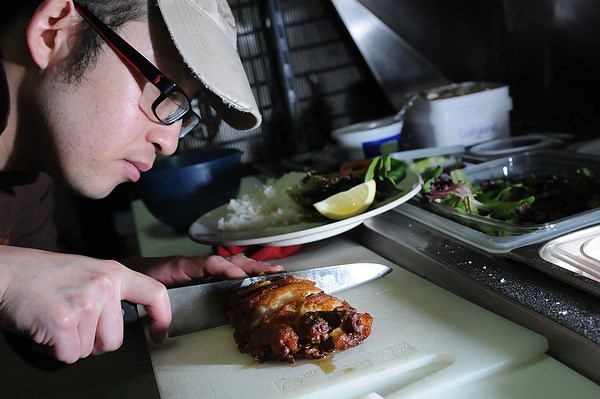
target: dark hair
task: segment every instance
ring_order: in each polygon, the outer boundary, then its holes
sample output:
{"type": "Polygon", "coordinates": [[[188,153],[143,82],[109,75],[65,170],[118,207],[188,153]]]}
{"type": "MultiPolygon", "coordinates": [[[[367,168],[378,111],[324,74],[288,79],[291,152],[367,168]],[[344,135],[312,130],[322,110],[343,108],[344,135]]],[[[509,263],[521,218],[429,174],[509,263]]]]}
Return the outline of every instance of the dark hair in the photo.
{"type": "MultiPolygon", "coordinates": [[[[71,82],[79,81],[88,67],[95,64],[98,55],[102,46],[106,44],[92,27],[82,19],[79,25],[78,30],[79,34],[74,45],[74,49],[70,57],[66,60],[63,71],[63,76],[66,81],[71,82]]],[[[84,5],[106,24],[117,32],[121,26],[130,21],[147,19],[148,15],[148,0],[79,0],[80,4],[84,5]]]]}
{"type": "MultiPolygon", "coordinates": [[[[73,45],[74,50],[65,62],[63,70],[63,78],[68,82],[76,82],[80,80],[87,68],[95,64],[100,50],[105,43],[92,27],[87,23],[82,18],[77,29],[78,34],[73,45]]],[[[106,24],[117,31],[121,26],[130,21],[148,19],[149,7],[155,7],[153,0],[77,0],[78,3],[84,5],[106,24]]],[[[0,27],[7,26],[19,16],[27,14],[32,15],[43,0],[19,0],[11,5],[9,10],[0,17],[0,27]]]]}

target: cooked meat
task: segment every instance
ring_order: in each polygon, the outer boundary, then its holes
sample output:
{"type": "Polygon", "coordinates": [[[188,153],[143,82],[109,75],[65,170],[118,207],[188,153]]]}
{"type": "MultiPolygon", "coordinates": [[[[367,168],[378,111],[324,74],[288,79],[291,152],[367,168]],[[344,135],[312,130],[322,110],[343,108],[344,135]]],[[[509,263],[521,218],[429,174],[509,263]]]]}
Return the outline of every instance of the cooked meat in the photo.
{"type": "Polygon", "coordinates": [[[293,364],[297,358],[323,358],[335,351],[344,350],[358,345],[368,337],[371,331],[372,317],[367,313],[360,313],[346,302],[324,293],[313,281],[288,276],[270,281],[264,281],[240,290],[233,299],[229,311],[230,322],[234,328],[234,337],[240,351],[248,353],[260,362],[271,360],[283,360],[293,364]]]}

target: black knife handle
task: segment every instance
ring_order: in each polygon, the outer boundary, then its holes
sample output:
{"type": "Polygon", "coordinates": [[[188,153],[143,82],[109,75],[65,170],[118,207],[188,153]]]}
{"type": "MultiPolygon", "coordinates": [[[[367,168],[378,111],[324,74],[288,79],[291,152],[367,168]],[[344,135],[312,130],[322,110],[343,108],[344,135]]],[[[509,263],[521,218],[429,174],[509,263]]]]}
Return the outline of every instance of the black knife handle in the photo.
{"type": "Polygon", "coordinates": [[[128,301],[121,301],[121,305],[124,323],[125,327],[139,320],[139,317],[137,309],[137,305],[132,303],[128,301]]]}
{"type": "Polygon", "coordinates": [[[58,371],[67,365],[45,353],[42,346],[37,344],[29,339],[8,331],[2,330],[4,334],[7,345],[25,362],[37,369],[48,371],[58,371]]]}

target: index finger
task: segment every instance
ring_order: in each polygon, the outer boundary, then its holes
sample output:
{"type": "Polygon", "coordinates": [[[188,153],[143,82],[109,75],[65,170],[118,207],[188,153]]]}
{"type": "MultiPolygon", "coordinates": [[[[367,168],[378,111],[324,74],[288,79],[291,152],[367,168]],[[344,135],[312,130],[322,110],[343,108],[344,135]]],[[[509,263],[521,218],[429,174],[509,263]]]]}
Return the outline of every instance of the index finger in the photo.
{"type": "Polygon", "coordinates": [[[270,274],[275,273],[284,272],[285,268],[280,265],[275,265],[261,261],[258,261],[248,257],[241,255],[238,255],[227,258],[229,262],[233,264],[242,270],[249,275],[254,275],[262,273],[270,274]]]}
{"type": "Polygon", "coordinates": [[[164,340],[172,320],[170,303],[166,288],[162,283],[138,272],[132,271],[123,278],[122,284],[121,299],[142,305],[146,308],[150,321],[149,330],[150,336],[153,342],[160,343],[164,340]]]}

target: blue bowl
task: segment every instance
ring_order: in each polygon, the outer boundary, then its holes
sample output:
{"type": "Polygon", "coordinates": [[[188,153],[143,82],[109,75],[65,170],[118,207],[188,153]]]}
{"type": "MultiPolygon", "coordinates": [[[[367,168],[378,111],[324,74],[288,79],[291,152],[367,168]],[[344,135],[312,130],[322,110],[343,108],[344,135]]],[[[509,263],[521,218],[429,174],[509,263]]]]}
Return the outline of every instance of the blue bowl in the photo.
{"type": "Polygon", "coordinates": [[[158,220],[178,231],[186,232],[194,221],[207,212],[227,202],[238,195],[241,180],[240,167],[241,152],[235,149],[217,148],[210,148],[175,155],[157,160],[152,169],[147,172],[143,173],[137,184],[140,197],[147,208],[158,220]]]}

